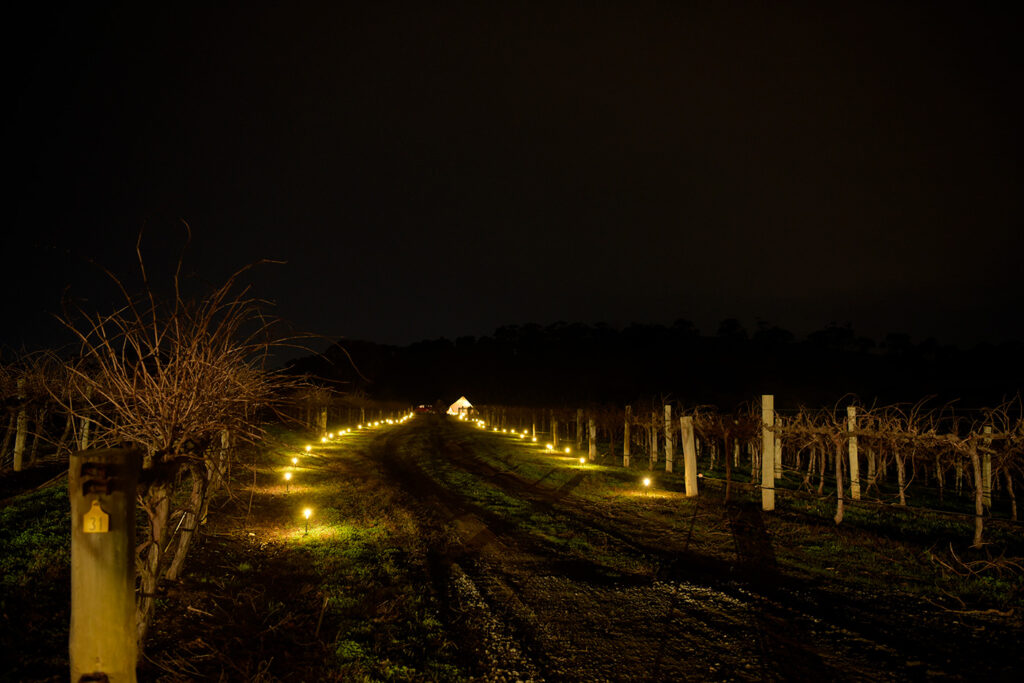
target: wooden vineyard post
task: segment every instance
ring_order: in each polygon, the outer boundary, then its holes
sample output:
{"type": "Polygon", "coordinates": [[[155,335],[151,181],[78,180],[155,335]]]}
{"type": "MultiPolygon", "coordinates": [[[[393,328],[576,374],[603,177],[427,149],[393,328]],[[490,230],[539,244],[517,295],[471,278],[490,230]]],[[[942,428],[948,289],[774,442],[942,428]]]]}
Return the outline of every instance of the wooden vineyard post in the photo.
{"type": "Polygon", "coordinates": [[[537,427],[536,416],[535,412],[532,416],[532,438],[535,442],[536,440],[537,427]]]}
{"type": "Polygon", "coordinates": [[[698,480],[696,448],[692,416],[681,416],[680,421],[680,432],[684,462],[685,493],[687,497],[698,496],[698,480]]]}
{"type": "Polygon", "coordinates": [[[25,379],[21,378],[17,380],[17,397],[21,405],[17,413],[16,430],[13,457],[13,468],[15,472],[23,470],[23,460],[27,436],[27,417],[25,379]]]}
{"type": "Polygon", "coordinates": [[[781,438],[776,435],[774,441],[774,465],[775,469],[774,476],[776,481],[782,478],[782,453],[781,438]]]}
{"type": "Polygon", "coordinates": [[[992,504],[992,460],[990,451],[992,440],[991,436],[992,432],[992,426],[986,424],[983,428],[984,437],[983,442],[985,449],[981,455],[982,469],[983,497],[982,502],[984,507],[990,509],[992,504]]]}
{"type": "Polygon", "coordinates": [[[105,680],[111,683],[135,682],[137,652],[135,614],[135,512],[136,490],[141,463],[140,452],[128,449],[111,449],[75,453],[70,457],[69,494],[71,505],[71,607],[69,646],[71,681],[105,680]]]}
{"type": "Polygon", "coordinates": [[[666,458],[665,471],[671,473],[673,470],[674,448],[672,429],[673,423],[671,413],[671,405],[664,405],[665,437],[665,456],[666,458]]]}
{"type": "Polygon", "coordinates": [[[594,418],[590,417],[588,421],[588,460],[592,462],[596,459],[597,451],[597,433],[596,422],[594,418]]]}
{"type": "Polygon", "coordinates": [[[775,509],[775,461],[774,448],[775,444],[774,423],[774,395],[762,395],[762,442],[761,477],[762,510],[771,511],[775,509]]]}
{"type": "Polygon", "coordinates": [[[558,446],[558,420],[552,416],[551,423],[552,444],[556,449],[558,446]]]}
{"type": "Polygon", "coordinates": [[[851,433],[848,439],[849,457],[849,468],[851,492],[851,498],[854,500],[861,500],[861,493],[859,475],[859,466],[857,437],[855,433],[856,429],[856,406],[847,406],[847,430],[851,433]]]}
{"type": "Polygon", "coordinates": [[[628,468],[630,464],[630,427],[632,410],[630,405],[625,406],[624,429],[623,467],[628,468]]]}
{"type": "Polygon", "coordinates": [[[583,409],[581,408],[577,409],[576,418],[575,448],[576,452],[582,449],[583,429],[583,409]]]}
{"type": "Polygon", "coordinates": [[[321,438],[327,435],[328,412],[328,408],[325,406],[320,409],[318,424],[318,433],[317,437],[321,438]]]}
{"type": "MultiPolygon", "coordinates": [[[[868,475],[868,490],[870,494],[871,487],[876,485],[877,469],[874,450],[869,447],[867,453],[868,475]]],[[[960,460],[957,460],[957,464],[959,465],[960,460]]]]}
{"type": "Polygon", "coordinates": [[[653,411],[651,413],[651,424],[649,429],[650,449],[649,458],[650,456],[649,467],[650,471],[654,469],[658,456],[658,441],[657,437],[658,431],[656,426],[657,420],[657,412],[653,411]]]}

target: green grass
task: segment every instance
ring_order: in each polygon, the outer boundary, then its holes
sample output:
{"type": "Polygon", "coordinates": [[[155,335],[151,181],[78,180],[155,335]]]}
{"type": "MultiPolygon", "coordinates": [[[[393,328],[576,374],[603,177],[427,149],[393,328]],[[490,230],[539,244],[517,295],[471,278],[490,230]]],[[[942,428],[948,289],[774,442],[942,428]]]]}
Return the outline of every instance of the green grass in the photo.
{"type": "MultiPolygon", "coordinates": [[[[802,579],[830,585],[837,589],[903,593],[957,606],[959,601],[980,608],[1024,608],[1024,573],[999,559],[1024,557],[1024,541],[1018,528],[989,524],[984,534],[988,546],[980,551],[967,548],[973,536],[973,520],[931,513],[926,510],[867,504],[846,506],[843,524],[835,526],[834,483],[827,477],[824,497],[800,492],[803,476],[789,472],[776,498],[777,512],[763,515],[780,570],[802,579]],[[954,557],[972,564],[970,570],[958,564],[954,557]]],[[[566,504],[588,503],[639,520],[655,520],[679,533],[688,532],[694,503],[684,499],[660,505],[626,497],[636,490],[639,479],[648,474],[648,458],[634,456],[631,468],[586,464],[587,477],[568,494],[566,504]]],[[[555,490],[581,470],[577,464],[545,449],[543,437],[536,443],[459,425],[456,442],[494,468],[555,490]]],[[[512,518],[528,530],[573,553],[613,563],[599,539],[587,539],[587,534],[548,516],[509,514],[517,508],[487,489],[493,486],[464,474],[445,473],[443,464],[433,466],[432,474],[495,513],[512,518]]],[[[726,557],[734,552],[721,502],[725,474],[720,460],[718,471],[705,472],[700,505],[709,510],[694,527],[693,545],[704,552],[726,557]]],[[[685,488],[681,473],[650,472],[659,490],[680,492],[685,488]]],[[[937,510],[965,508],[965,498],[946,491],[941,509],[937,497],[918,496],[919,504],[935,504],[937,510]]],[[[760,492],[734,485],[730,498],[738,504],[760,505],[760,492]]],[[[733,482],[740,484],[750,481],[749,464],[733,469],[733,482]]],[[[883,485],[883,496],[896,487],[883,485]]]]}
{"type": "Polygon", "coordinates": [[[10,681],[62,674],[66,675],[68,626],[70,597],[70,505],[65,483],[58,483],[38,491],[16,497],[0,510],[0,624],[0,641],[19,654],[8,659],[10,681]]]}

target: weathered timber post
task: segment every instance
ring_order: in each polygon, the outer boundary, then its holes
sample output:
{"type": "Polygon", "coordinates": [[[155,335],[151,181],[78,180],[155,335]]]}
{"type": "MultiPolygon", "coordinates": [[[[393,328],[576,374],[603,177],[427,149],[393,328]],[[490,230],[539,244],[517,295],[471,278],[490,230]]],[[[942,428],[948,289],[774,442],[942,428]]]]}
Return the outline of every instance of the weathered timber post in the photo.
{"type": "Polygon", "coordinates": [[[680,421],[680,432],[684,462],[685,493],[688,498],[698,495],[698,480],[696,447],[694,433],[693,420],[692,416],[681,416],[680,421]]]}
{"type": "Polygon", "coordinates": [[[623,463],[623,467],[628,468],[630,464],[630,426],[632,409],[630,405],[625,406],[624,429],[624,442],[623,463]]]}
{"type": "Polygon", "coordinates": [[[552,415],[551,422],[551,426],[552,442],[554,447],[557,448],[558,446],[558,420],[552,415]]]}
{"type": "Polygon", "coordinates": [[[874,449],[869,446],[867,455],[868,475],[868,487],[869,493],[871,487],[876,485],[877,473],[877,469],[874,449]]]}
{"type": "Polygon", "coordinates": [[[27,423],[28,423],[26,402],[27,398],[25,387],[25,379],[20,377],[17,381],[17,398],[21,404],[17,413],[16,432],[13,456],[13,467],[14,471],[21,471],[23,467],[24,454],[27,436],[27,423]]]}
{"type": "Polygon", "coordinates": [[[859,474],[859,466],[857,436],[854,432],[856,431],[856,407],[851,405],[847,407],[847,429],[851,433],[849,437],[849,468],[851,492],[851,498],[854,500],[861,500],[861,492],[859,474]]]}
{"type": "Polygon", "coordinates": [[[364,424],[366,423],[365,414],[365,407],[360,407],[360,424],[364,424]]]}
{"type": "Polygon", "coordinates": [[[774,448],[775,444],[774,425],[774,395],[762,395],[762,441],[761,476],[762,510],[771,511],[775,509],[775,463],[774,448]]]}
{"type": "Polygon", "coordinates": [[[318,438],[321,438],[327,435],[328,414],[328,410],[327,406],[322,406],[319,416],[318,431],[318,438]]]}
{"type": "Polygon", "coordinates": [[[70,670],[72,683],[103,680],[112,683],[135,682],[137,651],[135,615],[135,513],[136,490],[141,463],[141,453],[128,448],[74,453],[70,458],[69,493],[71,504],[71,609],[69,637],[70,670]]]}
{"type": "Polygon", "coordinates": [[[596,459],[597,451],[597,430],[595,418],[590,417],[588,421],[588,460],[592,462],[596,459]]]}
{"type": "Polygon", "coordinates": [[[983,506],[990,509],[992,504],[992,459],[989,450],[991,446],[992,440],[991,436],[993,428],[989,425],[985,425],[982,432],[986,435],[983,440],[985,450],[982,454],[981,463],[982,461],[983,506]]]}
{"type": "Polygon", "coordinates": [[[774,441],[774,451],[775,469],[774,476],[776,480],[782,478],[782,451],[781,438],[777,434],[774,441]]]}
{"type": "Polygon", "coordinates": [[[673,472],[674,446],[672,429],[673,425],[671,414],[671,405],[664,405],[665,423],[664,427],[665,431],[665,449],[666,459],[665,472],[673,472]]]}
{"type": "Polygon", "coordinates": [[[651,413],[651,424],[649,430],[650,447],[649,458],[649,469],[653,471],[658,457],[658,443],[657,436],[658,432],[656,424],[657,418],[657,412],[653,411],[651,413]]]}
{"type": "Polygon", "coordinates": [[[537,425],[536,416],[535,412],[532,416],[532,440],[536,440],[537,425]]]}
{"type": "Polygon", "coordinates": [[[578,451],[582,449],[583,429],[583,408],[577,409],[576,418],[575,446],[575,450],[578,451]]]}

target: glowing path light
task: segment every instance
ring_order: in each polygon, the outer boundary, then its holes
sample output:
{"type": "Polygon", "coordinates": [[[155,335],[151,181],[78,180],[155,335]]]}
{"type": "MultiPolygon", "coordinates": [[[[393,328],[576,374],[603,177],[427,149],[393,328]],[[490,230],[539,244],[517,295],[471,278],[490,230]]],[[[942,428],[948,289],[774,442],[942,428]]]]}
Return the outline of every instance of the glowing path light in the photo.
{"type": "Polygon", "coordinates": [[[297,457],[293,457],[292,456],[291,461],[293,465],[297,465],[298,463],[298,459],[297,457]]]}
{"type": "Polygon", "coordinates": [[[579,460],[579,462],[581,466],[586,464],[586,458],[584,457],[580,457],[579,460]]]}
{"type": "Polygon", "coordinates": [[[305,448],[305,450],[308,454],[311,450],[312,446],[310,445],[306,445],[305,448]]]}
{"type": "Polygon", "coordinates": [[[564,450],[564,451],[566,454],[570,454],[571,452],[571,451],[570,447],[566,447],[564,450]]]}
{"type": "Polygon", "coordinates": [[[554,447],[553,444],[549,443],[547,444],[546,445],[546,449],[549,451],[553,451],[554,447]]]}
{"type": "Polygon", "coordinates": [[[309,520],[312,514],[312,508],[305,508],[303,511],[303,515],[305,519],[305,534],[308,535],[309,520]]]}
{"type": "Polygon", "coordinates": [[[284,474],[284,478],[286,482],[286,493],[290,492],[289,491],[290,483],[292,477],[292,473],[291,472],[287,472],[285,473],[284,474]]]}

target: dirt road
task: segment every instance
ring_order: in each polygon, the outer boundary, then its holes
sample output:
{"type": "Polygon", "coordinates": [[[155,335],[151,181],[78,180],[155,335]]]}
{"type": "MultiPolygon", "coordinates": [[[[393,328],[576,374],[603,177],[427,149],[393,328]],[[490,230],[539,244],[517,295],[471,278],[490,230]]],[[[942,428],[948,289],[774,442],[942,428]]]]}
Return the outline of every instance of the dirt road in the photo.
{"type": "Polygon", "coordinates": [[[803,586],[779,569],[758,508],[710,506],[701,514],[728,531],[715,553],[694,548],[685,525],[668,525],[649,518],[617,515],[609,507],[572,493],[585,474],[556,488],[520,476],[512,459],[498,465],[475,457],[467,426],[428,416],[380,436],[367,455],[378,462],[382,476],[407,492],[407,504],[416,508],[424,534],[436,539],[430,553],[431,574],[450,626],[458,630],[467,648],[480,656],[479,674],[490,680],[893,680],[974,677],[982,667],[997,679],[1005,675],[1012,640],[896,597],[853,596],[826,586],[803,586]],[[478,485],[528,507],[531,512],[559,522],[602,552],[592,559],[566,551],[467,491],[478,485]],[[452,486],[454,479],[471,484],[452,486]]]}

